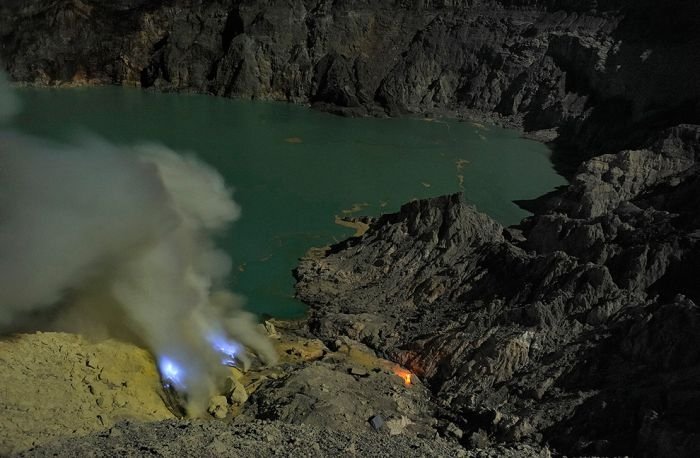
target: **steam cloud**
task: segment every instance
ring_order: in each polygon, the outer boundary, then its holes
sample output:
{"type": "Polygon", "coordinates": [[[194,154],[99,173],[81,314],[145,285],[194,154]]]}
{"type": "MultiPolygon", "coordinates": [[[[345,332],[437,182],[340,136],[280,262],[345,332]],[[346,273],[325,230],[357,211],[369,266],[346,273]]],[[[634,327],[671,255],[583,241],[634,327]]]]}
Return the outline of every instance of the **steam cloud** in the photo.
{"type": "MultiPolygon", "coordinates": [[[[213,245],[211,235],[228,227],[240,214],[221,176],[213,169],[191,157],[184,157],[158,145],[142,145],[131,148],[119,147],[95,138],[84,139],[71,146],[58,145],[12,132],[0,132],[0,327],[5,333],[34,325],[48,315],[62,329],[78,327],[97,329],[100,325],[112,335],[127,333],[152,349],[174,384],[187,390],[193,415],[205,405],[224,358],[231,358],[237,349],[231,338],[253,349],[266,362],[273,362],[277,356],[267,338],[258,332],[254,317],[240,308],[241,300],[221,286],[232,264],[228,256],[213,245]]],[[[11,92],[0,83],[0,116],[10,116],[18,106],[11,92]]]]}

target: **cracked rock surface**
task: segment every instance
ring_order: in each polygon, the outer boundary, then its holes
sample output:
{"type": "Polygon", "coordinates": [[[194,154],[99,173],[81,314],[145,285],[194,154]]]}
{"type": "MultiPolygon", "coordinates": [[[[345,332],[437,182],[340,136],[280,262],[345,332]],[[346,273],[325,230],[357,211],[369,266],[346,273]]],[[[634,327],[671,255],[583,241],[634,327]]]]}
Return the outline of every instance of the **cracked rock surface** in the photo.
{"type": "MultiPolygon", "coordinates": [[[[340,455],[358,438],[356,451],[372,456],[374,444],[404,453],[417,440],[418,454],[454,456],[451,449],[417,437],[431,428],[473,449],[474,456],[546,453],[545,444],[564,454],[700,457],[700,389],[700,311],[700,167],[699,2],[689,1],[456,0],[452,1],[199,0],[7,0],[0,5],[0,59],[14,81],[39,85],[117,84],[302,103],[343,115],[447,114],[522,127],[532,137],[553,144],[555,166],[570,175],[572,184],[527,204],[536,213],[516,227],[504,228],[454,195],[406,204],[399,212],[368,221],[367,231],[299,264],[297,294],[310,305],[308,332],[314,343],[286,347],[288,373],[255,376],[244,388],[251,398],[225,413],[222,399],[214,408],[221,416],[240,415],[258,423],[229,440],[210,442],[221,424],[177,422],[125,426],[123,438],[95,435],[67,441],[53,450],[104,453],[114,443],[133,456],[148,450],[208,450],[201,440],[223,451],[231,444],[270,454],[301,433],[300,450],[323,437],[330,446],[324,453],[340,455]],[[391,377],[351,358],[363,346],[362,354],[384,356],[413,370],[421,381],[408,411],[391,397],[391,377]],[[384,419],[401,435],[367,436],[370,426],[359,421],[369,412],[360,402],[346,422],[336,403],[363,396],[379,385],[377,403],[392,412],[384,419]],[[321,436],[320,427],[298,424],[307,421],[319,424],[326,413],[340,432],[321,436]],[[337,400],[321,390],[320,379],[334,382],[337,400]],[[261,445],[257,430],[270,432],[274,446],[261,445]],[[137,437],[150,438],[153,449],[139,449],[137,437]],[[492,449],[494,443],[535,449],[492,449]],[[438,424],[420,420],[433,414],[438,424]],[[243,446],[240,437],[255,440],[243,446]]],[[[93,406],[85,418],[94,423],[93,406]]]]}
{"type": "MultiPolygon", "coordinates": [[[[429,386],[454,423],[468,434],[484,434],[492,441],[550,443],[558,452],[576,454],[648,454],[652,456],[693,456],[700,451],[697,413],[700,392],[692,383],[700,370],[697,265],[699,218],[693,199],[686,206],[671,194],[639,191],[636,199],[619,202],[619,193],[599,202],[615,209],[602,215],[580,218],[554,212],[527,218],[518,229],[505,229],[462,201],[460,194],[404,204],[399,212],[373,220],[366,233],[331,247],[323,256],[303,259],[296,271],[298,296],[310,305],[310,332],[328,341],[343,335],[361,342],[412,370],[429,386]]],[[[697,177],[682,170],[675,174],[677,193],[696,189],[697,177]]]]}
{"type": "Polygon", "coordinates": [[[160,378],[149,353],[134,346],[112,341],[92,343],[76,335],[57,333],[38,333],[3,338],[0,342],[0,429],[0,454],[4,455],[70,435],[83,435],[108,428],[122,420],[149,422],[173,418],[160,395],[160,378]]]}

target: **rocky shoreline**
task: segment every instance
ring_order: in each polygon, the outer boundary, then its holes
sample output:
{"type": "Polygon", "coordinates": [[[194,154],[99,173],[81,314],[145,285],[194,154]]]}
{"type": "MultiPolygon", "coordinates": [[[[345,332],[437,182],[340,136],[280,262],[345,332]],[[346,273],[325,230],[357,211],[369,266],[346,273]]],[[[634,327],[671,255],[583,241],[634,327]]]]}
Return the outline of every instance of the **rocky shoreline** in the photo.
{"type": "MultiPolygon", "coordinates": [[[[424,383],[438,423],[430,427],[469,448],[530,443],[539,454],[546,445],[563,454],[665,456],[700,456],[699,388],[700,270],[700,85],[697,81],[700,3],[683,1],[476,0],[391,2],[267,1],[121,0],[117,2],[14,0],[0,6],[0,57],[12,79],[25,85],[126,84],[166,91],[191,91],[223,96],[285,100],[348,116],[451,115],[520,127],[529,135],[554,146],[554,165],[571,177],[571,185],[527,204],[536,214],[515,227],[505,228],[466,204],[456,195],[409,203],[397,213],[370,220],[367,231],[301,263],[296,271],[298,296],[311,306],[307,332],[333,353],[344,345],[359,346],[410,368],[424,383]]],[[[270,390],[294,399],[305,383],[270,390]]],[[[271,413],[269,404],[253,400],[255,419],[271,413]]],[[[137,427],[126,434],[130,438],[146,434],[137,427]]]]}
{"type": "Polygon", "coordinates": [[[527,131],[560,127],[565,143],[585,152],[604,147],[608,153],[636,140],[641,130],[666,128],[681,122],[697,122],[699,89],[693,78],[700,66],[696,58],[698,4],[677,0],[667,2],[616,0],[610,2],[554,0],[500,0],[331,2],[327,1],[233,0],[215,2],[124,0],[117,2],[14,0],[0,5],[0,57],[13,80],[44,85],[77,84],[127,84],[166,90],[203,92],[219,95],[306,103],[346,115],[391,115],[411,113],[459,113],[471,111],[521,123],[527,131]]]}
{"type": "Polygon", "coordinates": [[[444,414],[464,432],[462,444],[473,447],[487,442],[547,444],[560,454],[578,455],[696,456],[700,451],[699,423],[700,393],[694,381],[700,372],[697,332],[700,324],[700,291],[697,285],[700,232],[698,153],[700,149],[700,125],[681,125],[661,132],[644,148],[595,157],[581,164],[568,187],[539,199],[537,214],[507,229],[463,202],[460,194],[407,203],[399,212],[368,221],[367,232],[331,247],[323,255],[303,260],[296,271],[298,297],[310,305],[310,331],[324,341],[347,335],[412,370],[431,388],[444,414]]]}
{"type": "Polygon", "coordinates": [[[414,371],[431,389],[444,412],[464,432],[465,446],[478,446],[476,440],[512,443],[528,442],[548,444],[560,453],[594,455],[694,456],[699,449],[696,408],[699,393],[693,382],[700,369],[697,335],[700,314],[694,285],[677,283],[674,273],[691,268],[697,249],[697,224],[678,228],[680,216],[628,203],[609,215],[590,219],[571,219],[562,214],[534,216],[517,229],[505,229],[464,203],[458,194],[404,205],[400,212],[374,220],[364,235],[332,247],[322,258],[304,260],[296,271],[298,296],[311,305],[310,331],[326,342],[343,335],[363,343],[414,371]],[[658,289],[669,282],[674,285],[668,291],[658,289]]]}

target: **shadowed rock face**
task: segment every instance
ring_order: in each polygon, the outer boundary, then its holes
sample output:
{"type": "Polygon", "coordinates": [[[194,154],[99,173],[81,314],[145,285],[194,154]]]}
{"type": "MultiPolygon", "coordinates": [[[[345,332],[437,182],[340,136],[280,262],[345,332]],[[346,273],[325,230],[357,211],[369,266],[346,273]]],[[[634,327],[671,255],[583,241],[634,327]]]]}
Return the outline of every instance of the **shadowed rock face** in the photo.
{"type": "Polygon", "coordinates": [[[698,3],[681,0],[667,2],[619,0],[609,2],[493,0],[430,1],[260,1],[124,0],[117,2],[87,0],[4,2],[0,9],[0,57],[14,80],[42,84],[114,83],[216,94],[309,103],[339,113],[354,115],[418,112],[461,112],[475,110],[483,116],[522,123],[527,130],[561,128],[562,144],[574,149],[615,151],[625,146],[637,146],[647,138],[639,132],[700,120],[699,107],[700,88],[695,77],[700,71],[700,59],[695,59],[700,33],[692,18],[700,16],[698,3]]]}
{"type": "Polygon", "coordinates": [[[397,213],[374,220],[365,234],[332,247],[324,257],[303,260],[296,272],[298,296],[310,304],[310,331],[332,344],[342,335],[361,342],[411,368],[425,380],[443,407],[442,417],[465,431],[461,441],[482,447],[488,441],[549,443],[564,453],[700,456],[699,324],[700,208],[700,115],[699,2],[640,0],[583,1],[565,0],[265,1],[11,0],[0,5],[0,57],[14,80],[42,85],[111,83],[306,103],[345,115],[393,115],[407,113],[448,113],[522,125],[525,130],[556,129],[560,166],[579,167],[568,187],[537,200],[536,215],[507,230],[452,195],[408,204],[397,213]]]}
{"type": "MultiPolygon", "coordinates": [[[[450,418],[472,438],[482,430],[493,440],[547,442],[563,453],[608,454],[633,453],[650,456],[695,456],[700,450],[696,410],[700,407],[700,391],[694,383],[700,373],[698,289],[689,277],[697,278],[698,231],[700,227],[695,200],[684,206],[674,194],[689,196],[689,190],[697,190],[697,173],[685,162],[673,162],[662,148],[683,129],[672,131],[666,141],[645,152],[624,152],[603,159],[614,167],[624,167],[626,180],[617,183],[614,172],[592,176],[585,164],[573,183],[588,183],[581,189],[572,184],[567,193],[591,193],[602,210],[586,213],[576,206],[573,216],[562,213],[541,214],[525,220],[519,228],[505,229],[454,195],[406,204],[399,212],[372,221],[366,234],[331,247],[324,257],[304,259],[296,271],[298,296],[310,305],[310,330],[329,342],[343,335],[364,343],[414,371],[428,383],[450,418]]],[[[690,158],[697,143],[692,139],[680,157],[690,158]]]]}

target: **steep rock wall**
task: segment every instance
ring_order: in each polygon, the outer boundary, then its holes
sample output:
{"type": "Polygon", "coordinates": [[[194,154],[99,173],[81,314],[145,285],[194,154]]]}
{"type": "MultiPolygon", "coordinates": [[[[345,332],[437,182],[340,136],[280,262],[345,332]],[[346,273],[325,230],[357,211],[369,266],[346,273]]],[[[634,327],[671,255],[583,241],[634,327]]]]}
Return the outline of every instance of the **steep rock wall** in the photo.
{"type": "Polygon", "coordinates": [[[30,2],[10,1],[0,6],[0,57],[14,80],[39,84],[130,84],[167,90],[197,91],[219,95],[311,103],[328,110],[351,115],[447,112],[458,114],[471,110],[523,124],[527,130],[561,128],[563,144],[570,148],[611,152],[645,141],[644,131],[700,121],[700,85],[694,76],[700,71],[698,19],[700,6],[688,0],[631,2],[487,0],[437,1],[346,1],[272,0],[260,1],[124,0],[117,2],[78,0],[35,0],[30,2]]]}

